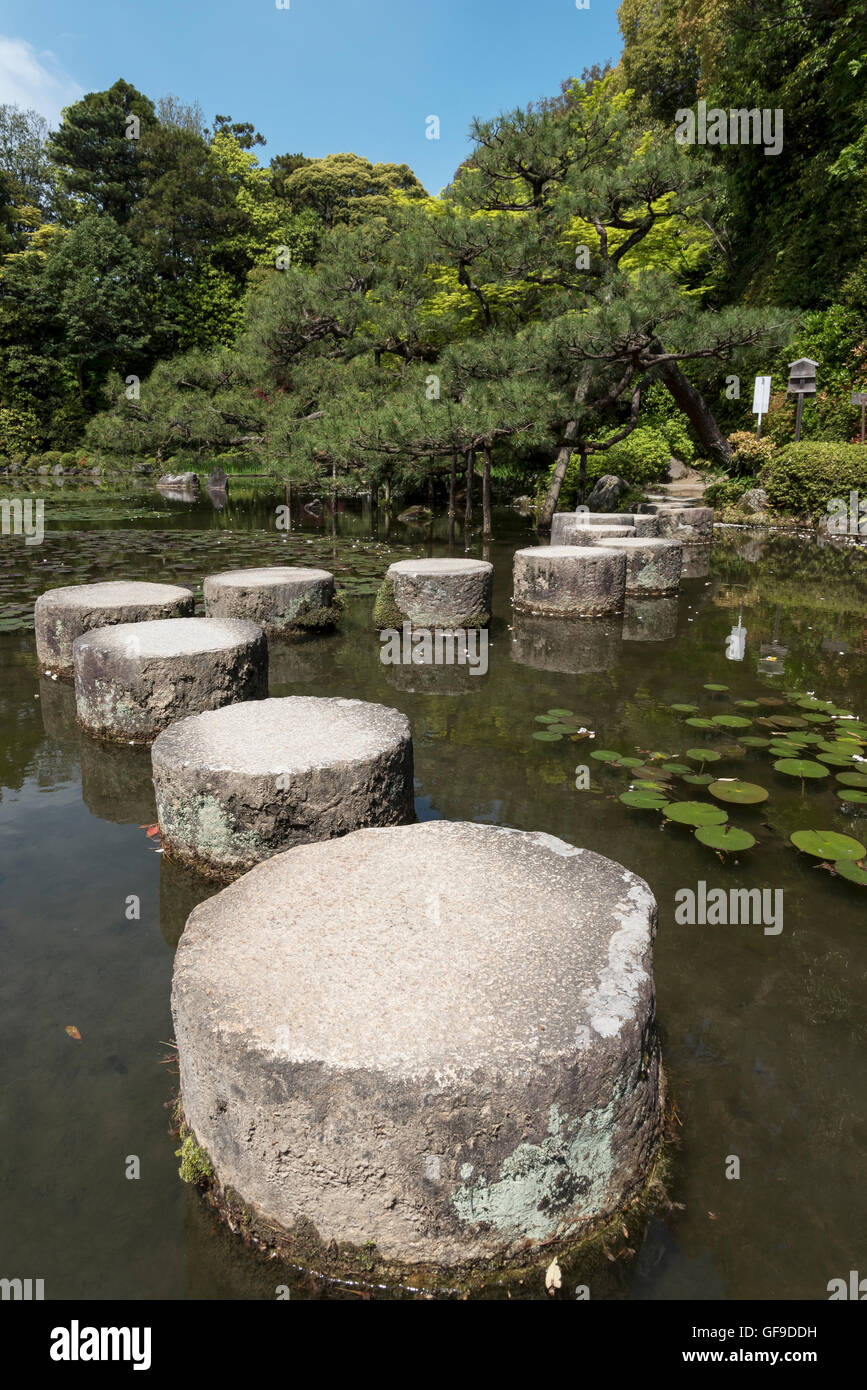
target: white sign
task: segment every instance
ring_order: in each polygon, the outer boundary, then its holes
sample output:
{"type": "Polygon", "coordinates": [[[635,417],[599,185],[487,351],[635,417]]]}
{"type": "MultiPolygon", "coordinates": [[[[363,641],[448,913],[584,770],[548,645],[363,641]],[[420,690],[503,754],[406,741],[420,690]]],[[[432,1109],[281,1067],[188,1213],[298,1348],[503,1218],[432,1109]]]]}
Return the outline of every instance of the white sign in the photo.
{"type": "Polygon", "coordinates": [[[768,413],[772,376],[756,376],[755,381],[752,413],[762,415],[768,413]]]}

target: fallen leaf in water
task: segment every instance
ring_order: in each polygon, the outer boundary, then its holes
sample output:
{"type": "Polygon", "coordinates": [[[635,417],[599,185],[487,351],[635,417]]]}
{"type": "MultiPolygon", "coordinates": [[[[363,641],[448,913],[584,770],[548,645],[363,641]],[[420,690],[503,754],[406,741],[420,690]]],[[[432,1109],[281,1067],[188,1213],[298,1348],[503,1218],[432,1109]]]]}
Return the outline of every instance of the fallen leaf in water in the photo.
{"type": "Polygon", "coordinates": [[[545,1282],[546,1290],[550,1293],[562,1287],[562,1274],[559,1264],[555,1258],[547,1269],[545,1276],[545,1282]]]}
{"type": "Polygon", "coordinates": [[[158,824],[154,824],[154,825],[143,827],[146,831],[147,837],[152,838],[160,833],[160,828],[158,824]]]}
{"type": "Polygon", "coordinates": [[[711,1220],[715,1220],[717,1219],[716,1214],[710,1211],[708,1211],[708,1215],[711,1220]]]}
{"type": "Polygon", "coordinates": [[[76,1040],[82,1040],[82,1036],[78,1028],[72,1024],[65,1027],[65,1032],[72,1038],[76,1040]]]}

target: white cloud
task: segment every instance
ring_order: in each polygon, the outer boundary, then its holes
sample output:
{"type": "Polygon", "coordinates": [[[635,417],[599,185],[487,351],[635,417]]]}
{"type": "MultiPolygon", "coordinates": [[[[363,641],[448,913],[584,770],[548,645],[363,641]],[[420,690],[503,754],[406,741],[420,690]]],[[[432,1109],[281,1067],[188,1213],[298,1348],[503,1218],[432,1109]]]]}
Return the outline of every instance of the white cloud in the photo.
{"type": "Polygon", "coordinates": [[[0,36],[0,102],[13,104],[25,109],[34,108],[48,120],[50,128],[56,128],[59,122],[61,109],[82,96],[85,90],[64,71],[55,56],[49,51],[38,52],[26,41],[0,36]]]}

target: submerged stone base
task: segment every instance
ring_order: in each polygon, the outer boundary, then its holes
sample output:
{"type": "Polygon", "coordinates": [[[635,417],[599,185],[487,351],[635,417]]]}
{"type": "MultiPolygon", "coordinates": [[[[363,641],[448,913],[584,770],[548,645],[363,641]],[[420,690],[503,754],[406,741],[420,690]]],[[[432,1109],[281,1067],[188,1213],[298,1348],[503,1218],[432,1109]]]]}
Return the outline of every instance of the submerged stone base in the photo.
{"type": "Polygon", "coordinates": [[[405,824],[414,818],[413,756],[410,724],[406,716],[387,706],[340,698],[289,697],[237,704],[179,721],[158,736],[152,751],[153,777],[164,853],[211,877],[230,880],[276,854],[302,843],[333,838],[364,827],[405,824]]]}
{"type": "Polygon", "coordinates": [[[339,617],[340,607],[336,596],[334,575],[322,569],[277,566],[239,570],[206,577],[202,586],[207,617],[250,620],[261,626],[267,635],[290,636],[333,626],[339,617]]]}
{"type": "Polygon", "coordinates": [[[249,622],[192,618],[127,624],[93,630],[76,639],[73,648],[77,719],[82,728],[97,737],[124,743],[149,743],[167,726],[178,719],[238,701],[262,699],[268,694],[268,646],[262,629],[249,622]]]}
{"type": "Polygon", "coordinates": [[[579,1241],[646,1185],[662,1134],[662,1112],[651,959],[657,907],[648,886],[617,863],[545,835],[443,821],[364,831],[279,854],[192,912],[177,951],[172,998],[184,1115],[222,1185],[284,1232],[358,1248],[374,1244],[381,1260],[449,1267],[481,1261],[526,1261],[553,1241],[579,1241]]]}
{"type": "Polygon", "coordinates": [[[194,595],[189,589],[161,583],[110,581],[76,586],[67,586],[48,590],[37,599],[35,607],[35,629],[37,656],[41,671],[71,679],[73,675],[73,641],[89,630],[113,625],[189,616],[194,612],[194,595]]]}
{"type": "Polygon", "coordinates": [[[416,627],[453,629],[485,627],[491,618],[493,566],[485,561],[446,558],[399,561],[389,567],[374,604],[373,621],[377,628],[400,628],[406,620],[416,627]]]}
{"type": "Polygon", "coordinates": [[[587,545],[553,546],[518,549],[514,556],[514,605],[517,612],[563,617],[602,616],[622,612],[625,598],[626,559],[622,551],[587,545]]]}

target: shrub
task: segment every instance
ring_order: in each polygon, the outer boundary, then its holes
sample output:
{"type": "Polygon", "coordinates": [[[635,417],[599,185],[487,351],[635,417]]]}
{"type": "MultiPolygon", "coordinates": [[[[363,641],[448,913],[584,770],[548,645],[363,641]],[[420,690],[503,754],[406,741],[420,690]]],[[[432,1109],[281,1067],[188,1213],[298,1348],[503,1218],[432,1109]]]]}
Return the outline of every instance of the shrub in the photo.
{"type": "Polygon", "coordinates": [[[683,418],[679,417],[662,422],[659,428],[669,448],[671,455],[679,459],[685,464],[691,464],[695,458],[696,450],[683,418]]]}
{"type": "Polygon", "coordinates": [[[41,447],[43,440],[42,430],[34,413],[29,409],[9,407],[0,407],[0,447],[4,452],[25,454],[41,447]]]}
{"type": "Polygon", "coordinates": [[[52,450],[44,453],[41,460],[42,464],[53,468],[63,462],[63,456],[60,451],[52,450]]]}
{"type": "Polygon", "coordinates": [[[705,486],[705,500],[710,505],[718,507],[736,506],[743,494],[754,486],[754,479],[744,476],[734,477],[724,474],[713,477],[705,486]]]}
{"type": "Polygon", "coordinates": [[[835,498],[848,499],[849,491],[856,491],[867,499],[867,445],[811,441],[799,441],[777,451],[763,469],[759,480],[767,492],[769,505],[772,510],[816,517],[827,514],[829,502],[835,498]]]}
{"type": "Polygon", "coordinates": [[[749,431],[735,431],[727,437],[732,449],[731,467],[735,473],[754,475],[771,460],[777,446],[770,438],[756,439],[755,435],[749,431]]]}
{"type": "Polygon", "coordinates": [[[78,465],[78,461],[79,457],[77,453],[72,451],[68,451],[60,454],[59,461],[65,469],[75,469],[78,465]]]}

